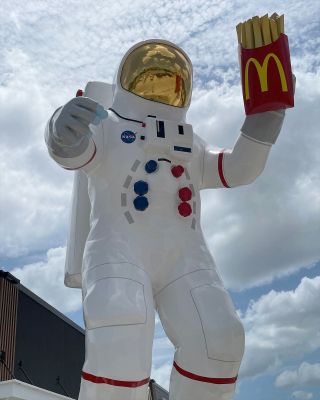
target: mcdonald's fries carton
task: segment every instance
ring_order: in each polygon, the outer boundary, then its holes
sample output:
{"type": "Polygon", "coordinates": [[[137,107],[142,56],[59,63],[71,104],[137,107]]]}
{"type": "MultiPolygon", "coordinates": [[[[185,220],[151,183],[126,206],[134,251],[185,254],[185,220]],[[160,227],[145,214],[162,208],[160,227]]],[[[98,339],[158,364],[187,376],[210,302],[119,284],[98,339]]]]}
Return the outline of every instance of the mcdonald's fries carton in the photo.
{"type": "MultiPolygon", "coordinates": [[[[269,21],[273,22],[272,18],[264,17],[260,18],[262,30],[257,31],[255,24],[255,18],[237,26],[239,45],[239,58],[241,70],[242,87],[245,110],[247,115],[284,108],[294,107],[294,92],[288,38],[284,33],[276,33],[274,38],[272,29],[269,31],[264,30],[264,23],[269,21]]],[[[271,24],[271,28],[275,27],[271,24]]]]}

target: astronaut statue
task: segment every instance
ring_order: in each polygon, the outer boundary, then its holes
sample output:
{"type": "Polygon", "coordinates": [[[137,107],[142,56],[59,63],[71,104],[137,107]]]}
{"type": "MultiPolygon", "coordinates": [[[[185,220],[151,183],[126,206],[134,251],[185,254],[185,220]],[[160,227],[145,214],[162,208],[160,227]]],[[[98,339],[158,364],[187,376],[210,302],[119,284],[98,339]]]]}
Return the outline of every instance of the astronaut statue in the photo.
{"type": "MultiPolygon", "coordinates": [[[[155,313],[157,310],[166,333],[176,349],[170,383],[170,400],[229,400],[233,398],[238,372],[244,349],[244,330],[207,247],[200,225],[200,190],[208,188],[229,188],[251,183],[263,170],[270,150],[280,131],[284,116],[284,111],[265,112],[247,117],[232,151],[212,148],[193,132],[192,126],[186,122],[186,114],[190,104],[192,88],[192,64],[185,52],[173,43],[161,40],[149,40],[135,45],[125,54],[118,71],[108,112],[103,107],[104,83],[89,85],[82,96],[74,98],[52,115],[46,130],[46,141],[50,155],[64,169],[79,170],[86,176],[90,203],[90,229],[86,234],[82,260],[76,265],[67,265],[66,284],[72,287],[82,287],[84,316],[86,329],[86,357],[83,369],[79,400],[146,400],[148,395],[155,313]]],[[[81,235],[79,224],[70,228],[73,236],[81,235]]],[[[82,200],[76,198],[74,208],[78,207],[82,200]]],[[[68,248],[69,253],[76,254],[77,248],[68,248]]]]}

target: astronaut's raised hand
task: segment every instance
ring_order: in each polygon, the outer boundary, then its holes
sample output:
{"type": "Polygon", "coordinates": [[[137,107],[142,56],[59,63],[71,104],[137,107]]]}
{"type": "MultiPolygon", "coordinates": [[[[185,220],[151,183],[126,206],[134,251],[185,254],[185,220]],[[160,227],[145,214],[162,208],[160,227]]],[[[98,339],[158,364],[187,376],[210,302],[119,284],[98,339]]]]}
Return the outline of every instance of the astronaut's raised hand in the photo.
{"type": "Polygon", "coordinates": [[[108,112],[98,102],[86,97],[75,97],[54,113],[49,122],[46,128],[45,137],[50,155],[61,165],[71,169],[80,167],[82,162],[86,160],[95,150],[95,146],[93,140],[91,139],[92,133],[90,129],[90,124],[97,125],[108,116],[108,112]],[[69,165],[71,160],[77,158],[75,165],[71,162],[72,166],[69,165]],[[66,162],[61,161],[66,159],[66,162]]]}
{"type": "Polygon", "coordinates": [[[101,119],[106,118],[108,114],[104,108],[92,99],[85,97],[76,97],[71,100],[64,106],[62,108],[58,115],[55,119],[53,129],[53,134],[56,141],[64,146],[73,146],[79,144],[84,137],[92,135],[89,127],[90,123],[96,125],[100,123],[101,119]]]}

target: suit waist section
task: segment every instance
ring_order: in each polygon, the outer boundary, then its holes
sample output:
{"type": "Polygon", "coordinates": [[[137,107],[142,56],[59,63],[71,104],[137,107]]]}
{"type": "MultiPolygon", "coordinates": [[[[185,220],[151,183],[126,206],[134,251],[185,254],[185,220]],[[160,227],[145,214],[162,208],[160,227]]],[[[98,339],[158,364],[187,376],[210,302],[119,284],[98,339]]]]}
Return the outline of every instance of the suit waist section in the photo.
{"type": "Polygon", "coordinates": [[[156,220],[152,218],[147,219],[145,224],[136,220],[130,225],[125,218],[120,218],[117,223],[114,220],[108,223],[100,218],[92,228],[87,240],[84,253],[84,272],[103,265],[108,269],[109,265],[122,264],[131,264],[147,272],[154,271],[168,271],[165,273],[171,275],[171,271],[178,264],[189,265],[188,270],[194,268],[205,268],[213,263],[205,243],[201,229],[192,229],[191,224],[192,219],[188,221],[189,225],[183,225],[183,220],[178,223],[171,223],[169,218],[164,217],[156,220]]]}
{"type": "Polygon", "coordinates": [[[110,231],[116,227],[123,227],[124,230],[131,228],[137,229],[138,224],[150,230],[172,225],[185,226],[190,225],[192,220],[199,222],[200,210],[200,198],[199,194],[195,194],[193,187],[186,186],[174,192],[163,189],[146,190],[146,188],[140,188],[135,191],[115,190],[98,197],[96,195],[92,205],[91,220],[91,230],[99,231],[99,236],[103,235],[106,231],[110,231]]]}

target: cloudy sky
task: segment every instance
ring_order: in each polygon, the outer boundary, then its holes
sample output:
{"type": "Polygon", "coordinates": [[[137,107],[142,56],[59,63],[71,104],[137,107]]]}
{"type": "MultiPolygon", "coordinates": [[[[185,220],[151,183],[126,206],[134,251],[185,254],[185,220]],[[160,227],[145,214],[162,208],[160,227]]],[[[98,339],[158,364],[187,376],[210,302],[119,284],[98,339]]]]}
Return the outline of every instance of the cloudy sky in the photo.
{"type": "MultiPolygon", "coordinates": [[[[63,269],[72,178],[72,174],[57,167],[47,154],[43,139],[44,125],[54,110],[69,99],[91,79],[111,82],[122,55],[133,43],[150,38],[163,38],[177,43],[189,54],[194,66],[195,89],[188,119],[196,132],[210,143],[223,147],[231,147],[236,139],[244,118],[239,74],[235,25],[251,16],[276,12],[285,14],[285,26],[290,42],[292,66],[297,78],[295,109],[288,110],[283,130],[272,151],[263,175],[252,185],[236,189],[211,190],[203,193],[203,226],[209,246],[246,328],[247,344],[236,399],[282,400],[299,399],[320,399],[320,152],[319,116],[320,94],[320,3],[316,0],[259,1],[175,0],[94,1],[85,0],[27,1],[2,0],[0,4],[0,166],[0,266],[20,278],[22,283],[77,322],[82,325],[80,292],[63,287],[63,269]]],[[[173,350],[157,319],[154,347],[153,376],[161,385],[168,386],[173,350]]]]}

